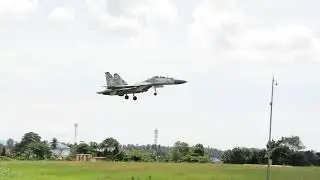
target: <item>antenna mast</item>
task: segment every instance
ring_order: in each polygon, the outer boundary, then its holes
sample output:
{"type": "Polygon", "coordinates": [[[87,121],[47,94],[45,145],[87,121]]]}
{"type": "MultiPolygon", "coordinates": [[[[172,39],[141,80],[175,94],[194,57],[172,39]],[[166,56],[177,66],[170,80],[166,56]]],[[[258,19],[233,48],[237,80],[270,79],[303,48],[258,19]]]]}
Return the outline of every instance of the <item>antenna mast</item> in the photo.
{"type": "Polygon", "coordinates": [[[157,144],[158,134],[158,130],[156,128],[154,131],[154,143],[155,147],[157,144]]]}
{"type": "Polygon", "coordinates": [[[76,122],[74,125],[75,130],[74,128],[75,132],[74,130],[74,144],[76,144],[77,140],[77,129],[78,125],[76,122]]]}
{"type": "Polygon", "coordinates": [[[158,136],[158,131],[156,128],[154,131],[154,154],[157,162],[158,152],[157,144],[158,136]]]}

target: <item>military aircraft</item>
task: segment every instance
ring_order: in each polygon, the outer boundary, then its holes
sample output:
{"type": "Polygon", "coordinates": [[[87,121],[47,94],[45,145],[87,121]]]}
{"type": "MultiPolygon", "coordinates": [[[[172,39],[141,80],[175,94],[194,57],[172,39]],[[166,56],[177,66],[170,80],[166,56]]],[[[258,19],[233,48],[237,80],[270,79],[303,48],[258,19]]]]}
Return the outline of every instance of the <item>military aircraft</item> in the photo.
{"type": "Polygon", "coordinates": [[[155,91],[154,94],[156,97],[157,93],[157,88],[161,88],[165,86],[166,85],[172,85],[183,84],[188,82],[184,80],[180,80],[172,78],[160,76],[155,76],[145,80],[145,81],[131,85],[129,85],[121,78],[119,74],[115,73],[113,77],[110,72],[105,72],[105,75],[107,86],[102,86],[107,88],[106,89],[96,93],[98,94],[114,96],[116,95],[119,96],[125,96],[125,99],[129,99],[129,95],[127,94],[133,94],[133,100],[137,100],[137,96],[134,94],[146,92],[151,88],[153,87],[155,91]]]}

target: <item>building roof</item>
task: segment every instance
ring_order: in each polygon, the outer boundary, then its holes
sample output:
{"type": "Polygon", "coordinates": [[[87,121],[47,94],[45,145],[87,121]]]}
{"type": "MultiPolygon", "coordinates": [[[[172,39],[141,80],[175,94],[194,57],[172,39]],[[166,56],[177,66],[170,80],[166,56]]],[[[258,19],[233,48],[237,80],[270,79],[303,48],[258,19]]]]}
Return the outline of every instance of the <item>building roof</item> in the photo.
{"type": "Polygon", "coordinates": [[[57,148],[60,149],[69,149],[71,148],[59,142],[57,142],[57,148]]]}
{"type": "Polygon", "coordinates": [[[221,160],[217,158],[214,157],[210,159],[214,162],[221,162],[221,160]]]}

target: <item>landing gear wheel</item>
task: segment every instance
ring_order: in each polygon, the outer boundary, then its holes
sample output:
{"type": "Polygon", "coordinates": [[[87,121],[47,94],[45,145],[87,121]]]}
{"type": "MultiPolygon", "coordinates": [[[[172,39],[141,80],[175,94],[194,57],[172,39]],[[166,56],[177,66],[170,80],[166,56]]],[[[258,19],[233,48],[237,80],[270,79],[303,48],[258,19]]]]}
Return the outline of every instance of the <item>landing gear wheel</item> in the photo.
{"type": "Polygon", "coordinates": [[[136,96],[133,96],[133,99],[134,101],[138,99],[137,98],[136,96]]]}
{"type": "Polygon", "coordinates": [[[155,85],[154,87],[154,91],[155,89],[154,96],[158,95],[157,94],[157,90],[155,85]]]}
{"type": "Polygon", "coordinates": [[[129,96],[127,95],[125,95],[125,99],[129,99],[129,96]]]}

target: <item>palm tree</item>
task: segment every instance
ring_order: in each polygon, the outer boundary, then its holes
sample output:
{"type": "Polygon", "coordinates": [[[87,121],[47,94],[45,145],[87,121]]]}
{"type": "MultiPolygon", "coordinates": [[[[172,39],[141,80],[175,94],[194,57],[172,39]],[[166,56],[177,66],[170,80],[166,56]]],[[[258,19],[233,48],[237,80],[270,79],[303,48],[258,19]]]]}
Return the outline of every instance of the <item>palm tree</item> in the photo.
{"type": "Polygon", "coordinates": [[[90,142],[89,145],[91,152],[93,155],[93,156],[97,156],[98,144],[99,143],[94,142],[90,142]]]}
{"type": "Polygon", "coordinates": [[[52,149],[56,149],[57,148],[57,144],[58,142],[57,138],[53,138],[51,142],[51,147],[52,149]]]}

